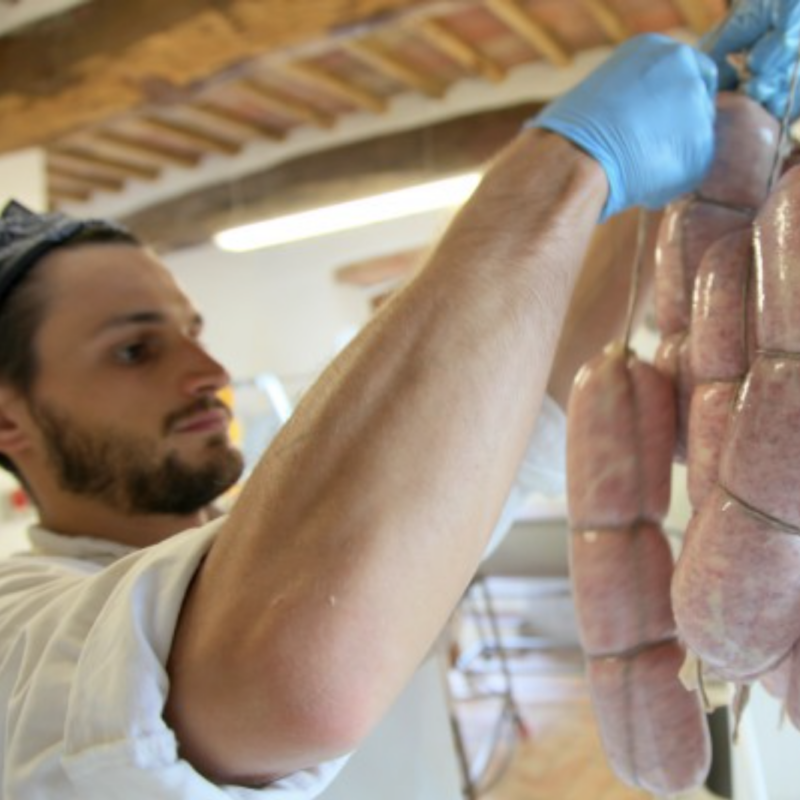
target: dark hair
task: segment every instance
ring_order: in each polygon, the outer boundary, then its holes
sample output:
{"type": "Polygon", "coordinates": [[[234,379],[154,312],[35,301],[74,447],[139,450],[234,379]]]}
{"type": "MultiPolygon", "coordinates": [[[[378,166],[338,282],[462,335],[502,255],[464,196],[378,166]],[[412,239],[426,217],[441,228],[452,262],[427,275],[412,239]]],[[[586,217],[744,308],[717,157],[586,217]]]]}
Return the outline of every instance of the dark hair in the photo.
{"type": "MultiPolygon", "coordinates": [[[[29,269],[3,301],[0,313],[0,383],[12,387],[25,397],[29,397],[38,372],[39,363],[36,347],[36,337],[46,312],[45,270],[29,269]]],[[[61,250],[92,243],[103,244],[123,243],[136,244],[128,234],[110,229],[97,230],[84,230],[57,248],[61,250]]],[[[21,479],[19,471],[7,455],[0,451],[0,466],[21,479]]]]}

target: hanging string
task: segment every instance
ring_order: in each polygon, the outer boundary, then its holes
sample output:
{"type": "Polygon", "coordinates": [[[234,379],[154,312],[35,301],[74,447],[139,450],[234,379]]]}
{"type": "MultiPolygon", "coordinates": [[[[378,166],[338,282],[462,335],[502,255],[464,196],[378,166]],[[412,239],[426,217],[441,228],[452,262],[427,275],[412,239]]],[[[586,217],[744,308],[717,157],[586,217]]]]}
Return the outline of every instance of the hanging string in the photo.
{"type": "Polygon", "coordinates": [[[632,270],[631,284],[628,299],[624,339],[624,346],[626,351],[628,350],[632,331],[636,305],[638,297],[642,271],[646,253],[646,246],[648,237],[649,215],[645,209],[640,209],[638,218],[636,246],[632,270]]]}
{"type": "Polygon", "coordinates": [[[781,122],[778,147],[776,149],[769,182],[769,190],[771,191],[779,175],[783,157],[788,153],[791,130],[791,115],[794,104],[800,70],[800,49],[793,68],[786,104],[781,122]]]}

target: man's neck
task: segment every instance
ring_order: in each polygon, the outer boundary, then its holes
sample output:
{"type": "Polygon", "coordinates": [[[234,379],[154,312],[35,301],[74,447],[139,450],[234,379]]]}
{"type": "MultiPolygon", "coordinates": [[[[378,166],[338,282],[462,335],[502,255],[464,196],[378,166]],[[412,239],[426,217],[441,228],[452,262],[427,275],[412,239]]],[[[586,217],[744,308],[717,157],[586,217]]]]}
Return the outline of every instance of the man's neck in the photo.
{"type": "Polygon", "coordinates": [[[45,528],[61,535],[89,537],[109,540],[133,547],[143,547],[158,543],[187,529],[201,525],[217,516],[218,512],[210,506],[194,513],[183,515],[124,513],[97,503],[78,498],[40,508],[40,524],[45,528]]]}

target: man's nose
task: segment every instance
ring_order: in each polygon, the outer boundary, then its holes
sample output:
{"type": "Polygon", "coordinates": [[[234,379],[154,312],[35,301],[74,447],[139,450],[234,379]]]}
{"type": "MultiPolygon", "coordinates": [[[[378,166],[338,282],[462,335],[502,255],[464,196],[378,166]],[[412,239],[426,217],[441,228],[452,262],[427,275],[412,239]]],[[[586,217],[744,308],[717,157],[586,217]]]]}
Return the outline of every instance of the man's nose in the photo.
{"type": "Polygon", "coordinates": [[[230,383],[230,376],[227,370],[200,345],[193,342],[189,344],[191,358],[191,362],[186,371],[183,388],[189,395],[194,396],[217,392],[230,383]]]}

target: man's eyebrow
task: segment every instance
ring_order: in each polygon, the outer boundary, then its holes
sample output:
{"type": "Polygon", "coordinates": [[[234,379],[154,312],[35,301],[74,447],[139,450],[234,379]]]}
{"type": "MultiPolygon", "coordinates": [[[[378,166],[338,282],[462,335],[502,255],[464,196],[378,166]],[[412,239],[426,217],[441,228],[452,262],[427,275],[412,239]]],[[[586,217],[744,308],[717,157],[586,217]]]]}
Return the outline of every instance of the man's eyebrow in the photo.
{"type": "MultiPolygon", "coordinates": [[[[148,324],[165,324],[167,321],[167,316],[161,312],[155,311],[139,311],[113,317],[103,322],[98,328],[97,333],[102,333],[106,331],[129,326],[148,324]]],[[[194,326],[199,328],[203,326],[204,320],[201,314],[196,313],[191,316],[191,321],[194,326]]]]}

